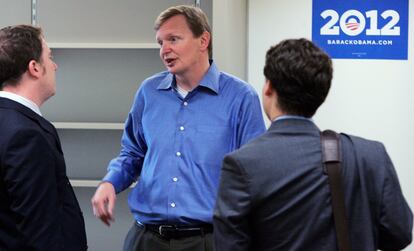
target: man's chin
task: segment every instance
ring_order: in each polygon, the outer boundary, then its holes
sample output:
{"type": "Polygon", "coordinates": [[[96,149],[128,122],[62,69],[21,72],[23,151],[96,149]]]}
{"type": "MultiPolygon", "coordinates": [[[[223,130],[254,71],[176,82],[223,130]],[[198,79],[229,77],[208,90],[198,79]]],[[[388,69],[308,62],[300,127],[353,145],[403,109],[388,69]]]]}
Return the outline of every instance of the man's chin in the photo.
{"type": "Polygon", "coordinates": [[[56,92],[56,90],[54,90],[50,92],[47,98],[48,99],[54,96],[55,96],[56,92]]]}
{"type": "Polygon", "coordinates": [[[167,71],[172,74],[177,74],[178,73],[175,67],[167,67],[167,71]]]}

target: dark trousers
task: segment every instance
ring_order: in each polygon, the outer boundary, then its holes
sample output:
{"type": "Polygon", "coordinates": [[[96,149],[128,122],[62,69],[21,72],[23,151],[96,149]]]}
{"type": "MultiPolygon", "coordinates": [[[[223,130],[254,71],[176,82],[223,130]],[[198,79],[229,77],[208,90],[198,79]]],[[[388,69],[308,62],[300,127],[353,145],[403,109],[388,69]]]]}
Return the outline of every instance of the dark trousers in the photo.
{"type": "Polygon", "coordinates": [[[124,244],[123,251],[213,251],[213,235],[212,233],[184,238],[167,240],[158,234],[148,230],[146,230],[144,226],[142,226],[135,222],[129,231],[125,239],[124,244]]]}

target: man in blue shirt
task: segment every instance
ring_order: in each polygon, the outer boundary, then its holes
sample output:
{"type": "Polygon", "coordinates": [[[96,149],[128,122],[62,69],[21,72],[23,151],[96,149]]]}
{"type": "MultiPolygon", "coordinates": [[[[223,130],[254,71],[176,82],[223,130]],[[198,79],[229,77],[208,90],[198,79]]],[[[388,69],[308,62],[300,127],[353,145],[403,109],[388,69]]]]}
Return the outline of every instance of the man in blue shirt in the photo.
{"type": "Polygon", "coordinates": [[[110,162],[107,173],[92,199],[94,213],[108,226],[113,218],[113,211],[116,194],[127,188],[138,179],[138,182],[129,196],[129,206],[136,220],[124,242],[124,250],[171,250],[212,250],[212,215],[215,202],[221,163],[224,155],[234,150],[265,131],[259,100],[253,88],[241,80],[218,70],[216,64],[210,59],[212,51],[211,30],[205,14],[198,8],[187,6],[176,6],[163,11],[155,22],[156,38],[160,46],[160,56],[168,71],[154,75],[143,82],[136,96],[127,120],[122,140],[122,149],[120,155],[110,162]]]}

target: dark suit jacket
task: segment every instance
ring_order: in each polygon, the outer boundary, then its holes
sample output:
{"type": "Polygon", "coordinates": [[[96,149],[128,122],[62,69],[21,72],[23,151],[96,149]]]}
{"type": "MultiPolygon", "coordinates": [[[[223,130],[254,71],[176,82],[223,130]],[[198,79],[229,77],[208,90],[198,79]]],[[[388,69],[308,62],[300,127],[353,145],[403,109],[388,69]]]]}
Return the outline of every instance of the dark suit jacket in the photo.
{"type": "Polygon", "coordinates": [[[85,228],[83,216],[73,190],[66,175],[66,168],[60,143],[55,129],[52,124],[28,108],[14,101],[0,97],[0,245],[0,250],[15,251],[44,250],[63,251],[79,251],[87,249],[85,228]]]}
{"type": "MultiPolygon", "coordinates": [[[[235,251],[250,250],[259,251],[284,250],[337,250],[327,175],[323,173],[321,152],[320,131],[311,121],[296,119],[287,119],[274,122],[266,133],[237,151],[226,156],[223,165],[217,203],[214,215],[215,241],[216,251],[235,251]]],[[[399,250],[408,245],[412,238],[412,213],[403,196],[396,173],[390,159],[381,143],[346,135],[341,135],[345,200],[352,250],[367,251],[380,249],[387,250],[399,250]]]]}

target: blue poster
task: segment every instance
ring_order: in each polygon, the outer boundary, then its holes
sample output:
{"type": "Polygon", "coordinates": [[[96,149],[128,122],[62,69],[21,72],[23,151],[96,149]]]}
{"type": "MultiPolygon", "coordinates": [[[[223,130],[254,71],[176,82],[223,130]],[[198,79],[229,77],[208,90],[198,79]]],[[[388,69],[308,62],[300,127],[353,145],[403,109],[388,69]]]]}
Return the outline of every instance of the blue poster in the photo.
{"type": "Polygon", "coordinates": [[[372,59],[384,59],[407,60],[408,54],[408,4],[409,0],[313,0],[312,15],[312,39],[317,45],[323,49],[333,58],[372,59]]]}

